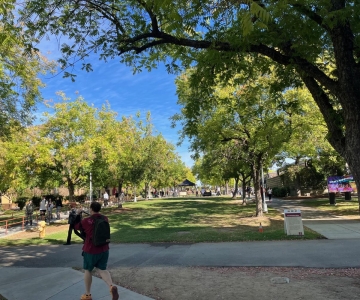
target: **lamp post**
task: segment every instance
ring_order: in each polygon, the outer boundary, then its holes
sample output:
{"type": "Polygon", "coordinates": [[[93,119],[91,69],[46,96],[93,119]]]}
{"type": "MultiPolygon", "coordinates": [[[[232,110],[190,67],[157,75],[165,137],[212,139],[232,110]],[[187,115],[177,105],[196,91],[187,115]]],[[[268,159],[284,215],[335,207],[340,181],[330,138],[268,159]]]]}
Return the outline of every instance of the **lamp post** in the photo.
{"type": "Polygon", "coordinates": [[[89,199],[90,197],[90,202],[92,202],[92,174],[90,171],[90,196],[89,199]]]}
{"type": "Polygon", "coordinates": [[[263,171],[263,167],[261,163],[261,170],[262,184],[263,190],[262,188],[263,192],[262,190],[263,195],[262,195],[264,200],[263,203],[263,212],[268,212],[266,201],[265,196],[264,178],[263,171]]]}

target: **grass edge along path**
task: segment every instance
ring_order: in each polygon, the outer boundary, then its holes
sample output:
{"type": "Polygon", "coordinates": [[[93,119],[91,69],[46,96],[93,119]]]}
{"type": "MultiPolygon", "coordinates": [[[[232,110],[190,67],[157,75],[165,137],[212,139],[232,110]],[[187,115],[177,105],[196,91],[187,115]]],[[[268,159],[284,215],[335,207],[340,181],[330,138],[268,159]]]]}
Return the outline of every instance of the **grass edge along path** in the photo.
{"type": "MultiPolygon", "coordinates": [[[[102,209],[103,213],[109,217],[112,231],[112,243],[159,243],[163,242],[180,243],[221,242],[283,240],[291,240],[320,239],[324,237],[304,226],[305,235],[301,237],[297,236],[287,236],[284,231],[283,216],[276,210],[269,208],[269,212],[262,218],[255,217],[256,204],[250,203],[244,207],[240,201],[224,197],[215,197],[213,198],[196,198],[189,199],[185,198],[157,199],[135,202],[125,202],[123,209],[109,208],[102,209]],[[259,233],[260,221],[264,231],[259,233]]],[[[55,227],[52,234],[50,225],[45,239],[41,239],[36,236],[30,237],[29,233],[25,232],[0,239],[0,246],[16,246],[48,244],[61,244],[66,240],[67,230],[66,226],[57,232],[55,227]]],[[[353,200],[354,211],[357,211],[357,204],[353,200]]],[[[82,243],[75,235],[74,242],[82,243]]],[[[341,209],[340,203],[336,209],[341,209]]]]}

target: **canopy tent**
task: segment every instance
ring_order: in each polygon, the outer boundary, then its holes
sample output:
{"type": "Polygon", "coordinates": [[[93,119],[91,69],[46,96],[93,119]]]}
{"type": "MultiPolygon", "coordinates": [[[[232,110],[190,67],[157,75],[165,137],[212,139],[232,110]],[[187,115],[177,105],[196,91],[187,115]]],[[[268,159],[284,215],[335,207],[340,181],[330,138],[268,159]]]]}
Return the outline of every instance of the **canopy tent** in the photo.
{"type": "Polygon", "coordinates": [[[195,186],[196,184],[186,179],[181,183],[177,185],[179,186],[195,186]]]}

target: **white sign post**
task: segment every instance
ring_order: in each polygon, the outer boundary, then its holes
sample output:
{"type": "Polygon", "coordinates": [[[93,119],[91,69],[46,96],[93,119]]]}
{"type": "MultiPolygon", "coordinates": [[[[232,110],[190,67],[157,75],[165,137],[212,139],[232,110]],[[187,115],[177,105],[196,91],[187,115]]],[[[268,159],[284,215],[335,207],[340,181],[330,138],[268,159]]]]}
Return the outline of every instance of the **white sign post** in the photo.
{"type": "Polygon", "coordinates": [[[302,224],[301,210],[297,209],[288,209],[284,210],[284,225],[285,233],[288,235],[297,235],[302,236],[304,235],[303,222],[302,224]]]}

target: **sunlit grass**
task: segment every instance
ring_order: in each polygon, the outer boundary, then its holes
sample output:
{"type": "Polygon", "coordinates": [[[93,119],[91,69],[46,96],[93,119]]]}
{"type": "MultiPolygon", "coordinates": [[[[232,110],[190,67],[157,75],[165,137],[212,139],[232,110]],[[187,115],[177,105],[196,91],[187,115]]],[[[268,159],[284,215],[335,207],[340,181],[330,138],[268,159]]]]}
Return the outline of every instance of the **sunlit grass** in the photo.
{"type": "MultiPolygon", "coordinates": [[[[314,239],[323,238],[318,234],[306,228],[304,237],[288,236],[284,233],[284,225],[282,215],[277,211],[270,208],[263,218],[255,217],[256,208],[254,203],[243,206],[240,201],[235,201],[228,198],[216,197],[217,198],[199,199],[162,199],[125,203],[123,209],[116,209],[106,208],[101,212],[109,217],[112,235],[112,243],[145,243],[162,242],[185,243],[242,241],[304,239],[314,239]],[[259,229],[260,222],[265,232],[260,233],[259,229]]],[[[59,232],[48,234],[45,239],[34,238],[30,239],[0,239],[0,246],[13,245],[27,245],[56,244],[65,243],[67,231],[59,232]]],[[[73,241],[80,243],[80,239],[73,234],[73,241]]]]}
{"type": "Polygon", "coordinates": [[[341,199],[340,197],[336,198],[336,205],[330,204],[330,203],[329,199],[325,198],[316,198],[302,201],[302,205],[310,207],[315,207],[317,210],[324,211],[331,213],[336,214],[340,216],[345,215],[353,216],[354,215],[359,215],[359,208],[358,197],[353,197],[352,195],[351,201],[345,201],[343,197],[341,199]]]}

